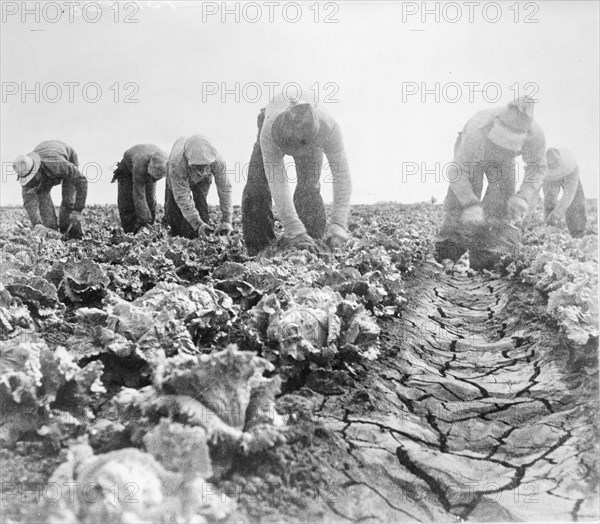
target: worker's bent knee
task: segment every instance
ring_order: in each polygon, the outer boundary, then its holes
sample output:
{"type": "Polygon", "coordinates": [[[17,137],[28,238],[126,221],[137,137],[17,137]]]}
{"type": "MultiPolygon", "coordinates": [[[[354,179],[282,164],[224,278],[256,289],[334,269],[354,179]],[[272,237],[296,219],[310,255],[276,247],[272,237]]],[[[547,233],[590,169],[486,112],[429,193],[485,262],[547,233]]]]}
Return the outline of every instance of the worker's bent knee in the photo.
{"type": "Polygon", "coordinates": [[[496,264],[500,262],[502,254],[496,251],[483,249],[471,249],[469,253],[469,264],[470,268],[476,271],[480,271],[485,269],[489,270],[493,269],[496,264]]]}
{"type": "Polygon", "coordinates": [[[449,240],[442,240],[440,241],[436,241],[435,244],[434,259],[439,263],[446,259],[449,259],[456,263],[467,250],[464,246],[453,241],[449,240]]]}

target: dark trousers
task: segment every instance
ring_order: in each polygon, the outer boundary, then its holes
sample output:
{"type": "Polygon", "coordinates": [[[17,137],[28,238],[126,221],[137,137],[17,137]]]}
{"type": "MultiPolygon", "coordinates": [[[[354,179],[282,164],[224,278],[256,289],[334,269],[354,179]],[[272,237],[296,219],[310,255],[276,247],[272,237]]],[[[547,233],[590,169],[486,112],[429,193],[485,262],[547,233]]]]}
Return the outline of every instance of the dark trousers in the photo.
{"type": "MultiPolygon", "coordinates": [[[[174,197],[173,191],[167,182],[165,196],[165,212],[164,221],[171,229],[172,236],[180,236],[191,239],[197,238],[198,234],[184,217],[174,197]]],[[[207,197],[211,184],[211,180],[206,180],[190,186],[195,206],[201,218],[206,224],[210,224],[209,208],[207,201],[207,197]]]]}
{"type": "MultiPolygon", "coordinates": [[[[243,191],[242,200],[242,225],[244,240],[249,254],[254,255],[267,246],[275,238],[274,223],[272,208],[272,198],[265,170],[259,140],[254,145],[249,167],[248,179],[243,191]]],[[[299,218],[304,225],[309,235],[316,239],[322,238],[325,232],[326,224],[326,213],[324,203],[320,193],[320,176],[323,163],[323,150],[315,148],[303,156],[294,156],[297,176],[297,183],[293,198],[293,202],[299,218]]]]}
{"type": "Polygon", "coordinates": [[[248,172],[248,179],[243,191],[242,200],[242,227],[244,240],[249,254],[254,255],[269,244],[275,239],[274,220],[272,209],[272,199],[264,167],[260,145],[258,141],[254,144],[248,172]]]}
{"type": "MultiPolygon", "coordinates": [[[[579,181],[575,195],[572,202],[565,212],[565,218],[568,230],[572,237],[577,238],[581,238],[585,234],[587,218],[586,203],[581,181],[579,181]]],[[[555,190],[544,187],[544,213],[546,218],[555,208],[557,204],[557,198],[560,187],[555,190]]]]}
{"type": "MultiPolygon", "coordinates": [[[[38,201],[40,216],[43,225],[51,229],[58,230],[65,234],[69,226],[69,217],[74,208],[76,197],[76,188],[71,182],[63,182],[61,187],[62,195],[61,204],[59,210],[58,223],[57,220],[55,208],[51,195],[51,190],[54,186],[50,184],[42,184],[39,188],[37,192],[38,201]]],[[[69,237],[74,238],[81,238],[83,234],[81,227],[73,228],[69,231],[69,237]]]]}
{"type": "MultiPolygon", "coordinates": [[[[502,221],[506,220],[508,212],[507,205],[508,200],[515,192],[514,160],[495,163],[488,177],[488,186],[481,204],[489,226],[480,230],[467,228],[459,222],[463,208],[450,187],[445,200],[445,217],[440,231],[435,240],[435,259],[439,262],[445,259],[450,259],[455,262],[468,250],[470,251],[470,264],[475,270],[493,265],[492,261],[497,258],[497,251],[503,244],[502,234],[495,235],[493,229],[498,223],[498,232],[502,231],[502,221]]],[[[483,189],[483,177],[485,173],[483,167],[476,166],[471,183],[474,194],[480,199],[483,189]]]]}
{"type": "MultiPolygon", "coordinates": [[[[143,225],[136,213],[134,198],[133,176],[129,174],[122,174],[117,178],[118,186],[118,209],[121,222],[123,229],[126,233],[136,233],[143,225]]],[[[156,200],[155,196],[156,190],[156,182],[149,182],[145,184],[145,197],[151,216],[151,222],[154,222],[156,214],[156,200]]]]}

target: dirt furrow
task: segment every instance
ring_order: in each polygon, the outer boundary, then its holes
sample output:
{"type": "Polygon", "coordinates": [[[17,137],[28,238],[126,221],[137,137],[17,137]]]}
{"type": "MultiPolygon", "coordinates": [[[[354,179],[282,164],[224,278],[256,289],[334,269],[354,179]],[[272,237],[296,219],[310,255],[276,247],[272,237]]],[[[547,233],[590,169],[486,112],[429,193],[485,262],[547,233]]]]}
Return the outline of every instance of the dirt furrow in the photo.
{"type": "Polygon", "coordinates": [[[250,520],[298,522],[455,522],[459,519],[477,521],[593,521],[598,519],[598,427],[594,415],[598,410],[598,369],[572,367],[572,351],[556,330],[529,312],[536,306],[531,288],[487,275],[464,273],[447,274],[432,263],[421,266],[406,284],[410,302],[402,318],[382,321],[382,354],[378,360],[351,363],[345,370],[314,369],[299,392],[281,396],[281,410],[302,418],[308,410],[312,414],[300,427],[298,440],[277,451],[274,463],[248,464],[254,478],[283,478],[273,489],[283,492],[275,508],[270,500],[248,506],[250,520]],[[299,503],[295,489],[303,494],[299,503]]]}
{"type": "Polygon", "coordinates": [[[598,474],[595,458],[598,430],[592,414],[597,408],[598,380],[573,380],[581,370],[569,369],[569,349],[558,334],[540,321],[520,322],[518,309],[509,298],[519,295],[523,304],[531,303],[531,289],[492,277],[467,273],[446,274],[432,264],[423,266],[413,280],[417,289],[403,318],[385,324],[383,336],[385,351],[381,360],[367,364],[362,382],[368,403],[352,402],[348,395],[319,391],[311,393],[328,397],[316,414],[317,420],[342,438],[350,457],[344,465],[346,476],[354,481],[352,494],[341,489],[330,507],[352,520],[396,521],[467,520],[581,521],[597,518],[598,474]]]}

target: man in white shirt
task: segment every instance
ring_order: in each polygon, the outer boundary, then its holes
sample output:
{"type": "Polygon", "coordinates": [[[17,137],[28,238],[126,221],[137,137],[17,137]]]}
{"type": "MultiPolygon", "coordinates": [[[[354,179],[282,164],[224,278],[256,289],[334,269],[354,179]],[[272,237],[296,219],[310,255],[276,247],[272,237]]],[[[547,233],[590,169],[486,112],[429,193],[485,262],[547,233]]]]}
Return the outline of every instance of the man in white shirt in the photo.
{"type": "Polygon", "coordinates": [[[340,128],[333,118],[322,108],[313,103],[299,99],[290,99],[280,95],[273,99],[259,116],[259,135],[252,154],[247,182],[242,201],[242,220],[245,244],[250,255],[255,255],[275,238],[271,208],[271,194],[283,226],[283,245],[311,249],[315,247],[315,239],[324,238],[331,248],[343,245],[349,237],[347,227],[351,189],[351,180],[340,128]],[[325,208],[320,192],[323,153],[326,157],[330,166],[334,200],[331,220],[327,227],[325,208]],[[289,181],[284,162],[284,155],[292,155],[296,166],[297,184],[293,199],[289,190],[289,181]]]}

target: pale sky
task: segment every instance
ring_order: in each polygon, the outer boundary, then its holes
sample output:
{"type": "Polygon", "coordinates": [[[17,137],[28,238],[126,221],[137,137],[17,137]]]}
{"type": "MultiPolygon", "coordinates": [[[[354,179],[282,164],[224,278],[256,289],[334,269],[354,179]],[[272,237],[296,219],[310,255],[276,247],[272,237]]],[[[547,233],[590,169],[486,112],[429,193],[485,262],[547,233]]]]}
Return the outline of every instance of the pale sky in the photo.
{"type": "MultiPolygon", "coordinates": [[[[286,84],[291,95],[296,84],[313,96],[318,92],[320,101],[341,126],[353,180],[353,203],[374,203],[379,201],[420,202],[435,196],[441,202],[447,190],[443,166],[451,161],[456,134],[476,111],[507,103],[518,94],[530,94],[539,100],[534,116],[545,132],[548,146],[571,148],[578,160],[586,196],[597,197],[599,165],[599,3],[595,1],[511,2],[379,2],[375,1],[309,2],[120,2],[104,2],[100,13],[88,2],[2,2],[1,35],[2,114],[1,119],[2,205],[21,204],[21,191],[10,166],[17,155],[31,151],[41,140],[60,139],[75,147],[89,180],[88,204],[116,204],[116,184],[111,184],[111,167],[128,147],[140,143],[155,143],[168,153],[178,136],[200,133],[208,137],[226,160],[234,188],[234,204],[239,204],[244,184],[242,167],[247,165],[256,135],[256,114],[268,102],[270,85],[277,95],[286,84]],[[422,88],[430,91],[421,100],[422,88]]],[[[324,198],[331,200],[331,184],[324,184],[324,198]]],[[[218,202],[215,187],[208,198],[211,205],[218,202]]],[[[158,202],[164,199],[164,180],[159,186],[158,202]]],[[[58,205],[61,192],[57,188],[53,194],[58,205]]]]}

